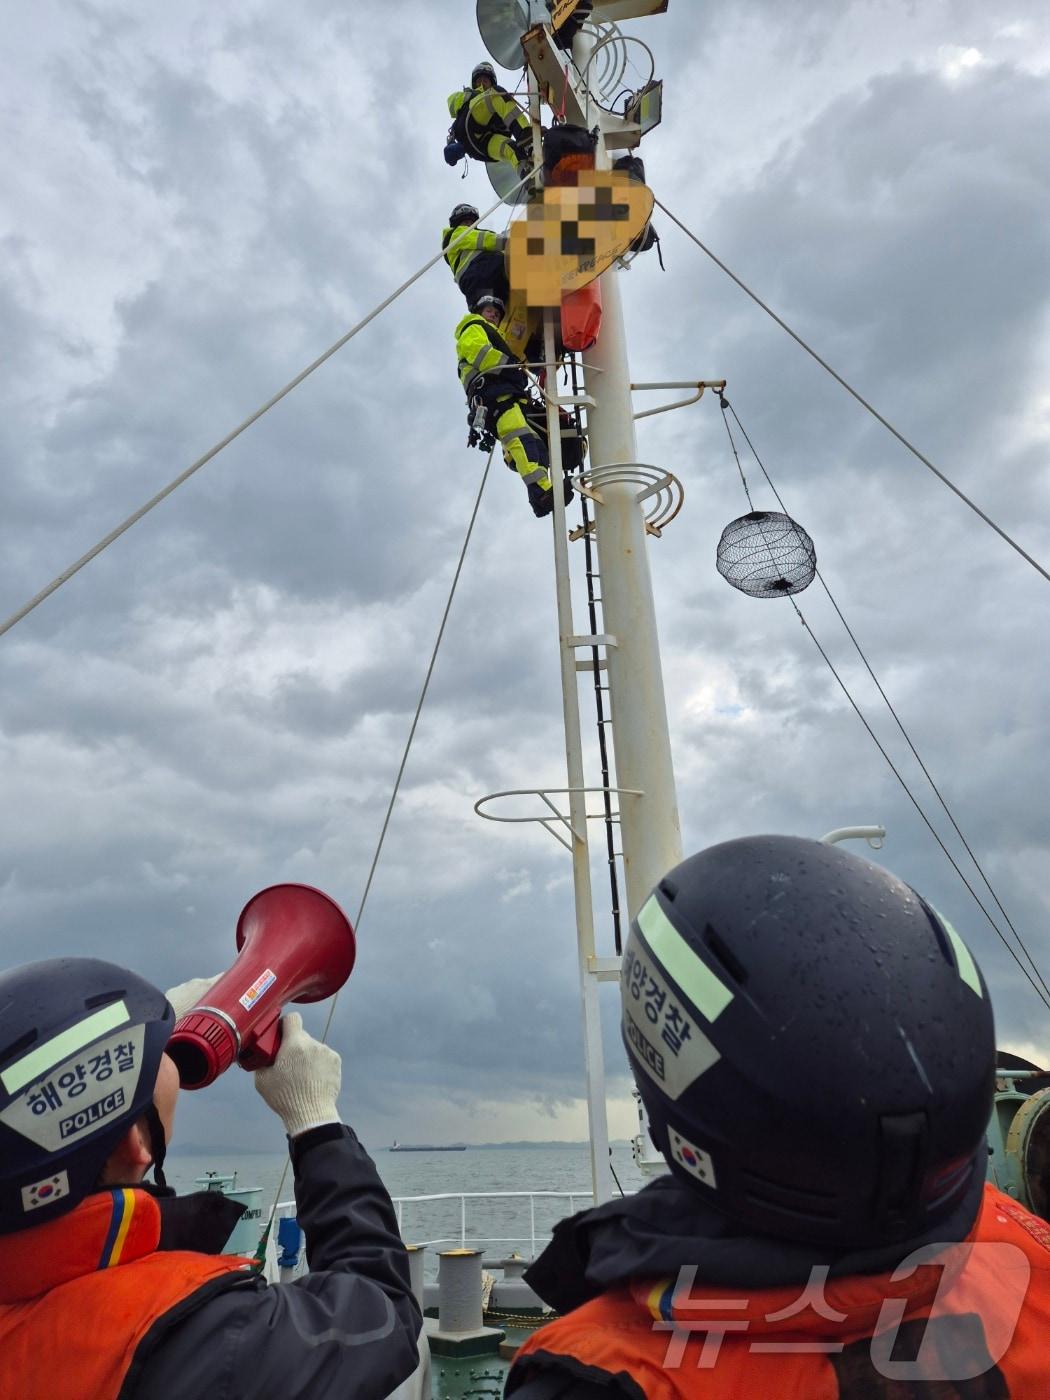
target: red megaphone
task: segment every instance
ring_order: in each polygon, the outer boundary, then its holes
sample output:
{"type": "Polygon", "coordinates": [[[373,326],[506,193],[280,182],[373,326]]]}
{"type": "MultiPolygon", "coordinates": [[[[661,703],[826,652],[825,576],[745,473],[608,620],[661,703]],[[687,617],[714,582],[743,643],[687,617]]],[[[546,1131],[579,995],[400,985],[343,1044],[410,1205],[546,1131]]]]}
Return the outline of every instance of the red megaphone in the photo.
{"type": "Polygon", "coordinates": [[[307,1003],[323,1000],[338,991],[347,980],[355,963],[356,947],[352,926],[335,901],[316,888],[298,884],[279,884],[260,891],[244,906],[237,924],[236,941],[239,954],[232,967],[213,984],[203,1001],[179,1018],[166,1048],[179,1070],[181,1086],[188,1090],[208,1086],[236,1060],[246,1069],[256,1069],[273,1064],[280,1044],[280,1016],[286,1002],[307,1003]]]}

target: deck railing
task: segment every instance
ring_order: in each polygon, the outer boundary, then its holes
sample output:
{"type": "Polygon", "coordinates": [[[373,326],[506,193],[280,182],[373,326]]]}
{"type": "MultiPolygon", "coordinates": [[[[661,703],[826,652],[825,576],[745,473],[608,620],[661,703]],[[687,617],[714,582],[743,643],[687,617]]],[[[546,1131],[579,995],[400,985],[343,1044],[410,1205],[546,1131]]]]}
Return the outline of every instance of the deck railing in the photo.
{"type": "MultiPolygon", "coordinates": [[[[573,1214],[579,1203],[589,1203],[593,1198],[592,1190],[581,1188],[569,1190],[470,1192],[448,1192],[393,1197],[399,1229],[406,1243],[424,1246],[477,1247],[488,1245],[529,1245],[529,1258],[535,1258],[539,1244],[550,1238],[550,1231],[537,1221],[537,1203],[564,1202],[566,1208],[556,1212],[555,1218],[573,1214]],[[481,1226],[471,1219],[468,1203],[528,1202],[528,1232],[492,1235],[475,1233],[481,1226]],[[446,1220],[434,1226],[440,1233],[425,1238],[422,1224],[416,1229],[416,1220],[427,1213],[425,1207],[444,1202],[440,1209],[446,1220]]],[[[279,1217],[295,1214],[295,1200],[278,1202],[277,1213],[279,1217]]],[[[517,1204],[505,1213],[521,1218],[517,1204]]],[[[491,1209],[479,1209],[475,1214],[492,1215],[491,1209]]],[[[511,1230],[523,1229],[523,1224],[511,1224],[511,1230]]]]}

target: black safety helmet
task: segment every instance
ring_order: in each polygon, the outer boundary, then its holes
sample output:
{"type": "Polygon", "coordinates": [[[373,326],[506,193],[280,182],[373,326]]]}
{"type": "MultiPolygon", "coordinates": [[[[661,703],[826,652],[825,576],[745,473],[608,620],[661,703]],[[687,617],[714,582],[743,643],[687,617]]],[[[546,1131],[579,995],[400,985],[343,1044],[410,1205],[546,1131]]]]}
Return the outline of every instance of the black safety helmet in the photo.
{"type": "Polygon", "coordinates": [[[497,86],[497,76],[494,68],[492,64],[486,61],[482,61],[475,66],[471,73],[471,84],[472,88],[477,85],[477,80],[481,77],[486,77],[492,82],[493,86],[497,86]]]}
{"type": "Polygon", "coordinates": [[[917,1237],[951,1213],[984,1170],[986,1128],[993,1100],[995,1056],[993,1018],[987,990],[973,958],[954,928],[914,891],[885,870],[835,847],[796,837],[762,836],[725,842],[683,861],[660,882],[632,924],[622,971],[622,1033],[656,1146],[676,1174],[737,1223],[756,1232],[832,1247],[861,1248],[917,1237]]]}
{"type": "Polygon", "coordinates": [[[161,1057],[174,1025],[174,1012],[162,992],[128,970],[95,959],[65,958],[26,964],[0,975],[0,1235],[37,1226],[70,1210],[95,1188],[106,1160],[132,1123],[152,1111],[151,1125],[159,1125],[152,1103],[161,1057]]]}
{"type": "Polygon", "coordinates": [[[501,318],[506,314],[506,304],[501,298],[493,294],[484,294],[475,301],[472,310],[474,314],[479,314],[486,306],[494,306],[498,311],[501,318]]]}
{"type": "Polygon", "coordinates": [[[460,203],[453,208],[449,216],[449,226],[454,228],[460,226],[476,223],[479,217],[479,212],[477,208],[467,203],[460,203]]]}

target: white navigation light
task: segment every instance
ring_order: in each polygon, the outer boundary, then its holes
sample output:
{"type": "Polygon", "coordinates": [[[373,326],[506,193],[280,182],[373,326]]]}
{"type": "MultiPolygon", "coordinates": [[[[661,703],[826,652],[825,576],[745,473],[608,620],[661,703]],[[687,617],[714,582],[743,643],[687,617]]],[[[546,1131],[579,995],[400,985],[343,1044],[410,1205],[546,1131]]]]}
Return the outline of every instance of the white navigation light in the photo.
{"type": "Polygon", "coordinates": [[[520,41],[522,36],[536,25],[550,21],[550,12],[544,0],[477,0],[476,15],[481,38],[489,54],[496,63],[507,69],[517,69],[525,66],[520,41]]]}

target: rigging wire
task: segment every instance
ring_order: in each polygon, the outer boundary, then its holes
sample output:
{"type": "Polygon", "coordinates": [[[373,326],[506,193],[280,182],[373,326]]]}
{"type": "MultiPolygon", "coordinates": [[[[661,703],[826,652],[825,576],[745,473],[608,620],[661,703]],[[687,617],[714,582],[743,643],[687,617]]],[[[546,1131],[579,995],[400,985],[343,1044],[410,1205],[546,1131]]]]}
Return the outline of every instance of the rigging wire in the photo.
{"type": "MultiPolygon", "coordinates": [[[[816,575],[868,673],[939,803],[1008,927],[1027,958],[1035,975],[1050,997],[1050,988],[1004,906],[938,786],[873,669],[858,639],[846,619],[824,576],[817,567],[816,575]]],[[[784,513],[790,514],[732,404],[722,394],[721,405],[724,420],[727,406],[774,496],[784,513]]],[[[727,430],[749,503],[751,498],[732,434],[726,421],[727,430]]]]}
{"type": "MultiPolygon", "coordinates": [[[[489,451],[454,573],[449,592],[421,689],[419,697],[385,815],[354,923],[355,932],[358,931],[381,854],[421,714],[426,698],[472,535],[495,451],[495,445],[489,451]]],[[[326,1043],[339,995],[338,990],[332,1000],[321,1041],[326,1043]]]]}
{"type": "Polygon", "coordinates": [[[1022,961],[1013,947],[1007,940],[925,813],[903,777],[850,693],[821,644],[807,622],[794,598],[789,598],[791,603],[803,627],[808,633],[844,694],[925,824],[975,902],[1045,1006],[1050,1012],[1050,999],[1022,961]]]}
{"type": "Polygon", "coordinates": [[[1046,580],[1050,583],[1050,572],[1045,568],[941,471],[815,350],[657,198],[654,203],[692,241],[805,351],[918,460],[958,497],[1046,580]]]}
{"type": "MultiPolygon", "coordinates": [[[[462,571],[467,551],[474,529],[495,451],[494,446],[489,452],[478,489],[419,696],[362,894],[353,923],[355,934],[359,933],[372,884],[380,859],[422,710],[424,705],[462,571]]],[[[341,989],[332,996],[320,1041],[323,1045],[327,1043],[341,989]]],[[[270,1231],[287,1177],[290,1159],[285,1161],[266,1231],[270,1231]]]]}
{"type": "MultiPolygon", "coordinates": [[[[0,636],[4,635],[197,472],[290,393],[384,311],[464,238],[472,226],[465,226],[450,242],[448,247],[439,251],[326,350],[247,418],[111,531],[22,606],[0,623],[0,636]]],[[[520,189],[541,167],[537,164],[507,192],[507,197],[520,189]]],[[[503,205],[504,197],[478,218],[478,225],[503,205]]]]}
{"type": "MultiPolygon", "coordinates": [[[[927,816],[902,774],[877,736],[793,598],[789,599],[800,622],[814,643],[839,686],[911,802],[978,907],[1045,1005],[1050,1011],[1050,990],[1024,940],[1012,922],[990,881],[872,668],[856,636],[846,620],[825,579],[818,569],[817,576],[877,689],[987,889],[1031,967],[1029,971],[978,895],[927,816]]],[[[730,445],[749,505],[755,509],[726,410],[731,413],[775,498],[785,514],[790,514],[732,405],[723,394],[720,398],[720,406],[730,445]]]]}

